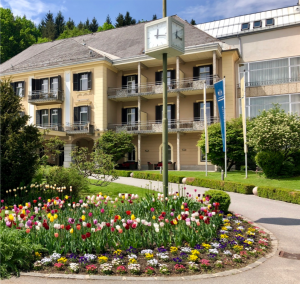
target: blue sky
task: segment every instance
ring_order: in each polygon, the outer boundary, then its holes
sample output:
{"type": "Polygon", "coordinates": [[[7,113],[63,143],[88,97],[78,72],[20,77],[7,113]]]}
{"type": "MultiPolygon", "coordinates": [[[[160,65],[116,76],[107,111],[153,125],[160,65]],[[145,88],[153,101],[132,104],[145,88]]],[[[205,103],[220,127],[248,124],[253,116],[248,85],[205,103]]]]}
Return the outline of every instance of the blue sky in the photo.
{"type": "MultiPolygon", "coordinates": [[[[129,11],[132,17],[138,20],[151,20],[153,15],[156,14],[158,18],[162,17],[162,0],[2,0],[0,6],[11,9],[15,15],[22,16],[24,15],[38,24],[49,10],[56,15],[57,11],[62,11],[65,19],[72,18],[76,24],[89,18],[90,20],[95,16],[101,26],[105,21],[106,17],[109,13],[113,23],[119,12],[123,14],[129,11]]],[[[229,17],[235,16],[273,9],[296,5],[298,0],[282,0],[278,1],[270,0],[201,0],[167,0],[167,16],[176,14],[185,20],[195,19],[197,24],[229,17]]]]}

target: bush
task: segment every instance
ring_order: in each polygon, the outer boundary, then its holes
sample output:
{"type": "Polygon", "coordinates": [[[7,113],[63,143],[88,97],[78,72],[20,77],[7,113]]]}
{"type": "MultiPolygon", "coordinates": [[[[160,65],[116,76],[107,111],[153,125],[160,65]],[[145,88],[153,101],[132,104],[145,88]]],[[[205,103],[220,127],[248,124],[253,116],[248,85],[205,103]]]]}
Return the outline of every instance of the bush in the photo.
{"type": "Polygon", "coordinates": [[[289,189],[272,187],[266,186],[262,186],[258,187],[258,196],[267,198],[277,200],[298,204],[300,204],[300,191],[294,190],[294,191],[289,189]]]}
{"type": "Polygon", "coordinates": [[[130,175],[132,171],[120,170],[116,170],[118,176],[125,177],[130,177],[130,175]]]}
{"type": "Polygon", "coordinates": [[[224,212],[228,212],[228,211],[231,201],[229,194],[220,190],[209,190],[204,193],[205,195],[209,195],[211,197],[210,201],[212,202],[210,203],[216,202],[220,203],[220,205],[219,209],[224,212]]]}
{"type": "MultiPolygon", "coordinates": [[[[134,172],[133,177],[135,178],[151,180],[156,181],[162,181],[163,179],[163,178],[162,174],[155,173],[151,173],[136,171],[138,172],[134,172]]],[[[171,183],[175,183],[179,184],[182,183],[182,179],[185,177],[181,176],[169,175],[168,180],[171,183]]]]}
{"type": "Polygon", "coordinates": [[[278,152],[265,151],[261,151],[260,153],[259,151],[255,157],[256,162],[262,169],[264,173],[267,178],[274,178],[278,176],[282,167],[284,159],[284,157],[282,153],[278,151],[278,152]]]}
{"type": "Polygon", "coordinates": [[[75,169],[71,168],[65,168],[56,166],[49,169],[47,174],[46,175],[46,180],[49,185],[54,185],[55,183],[58,187],[65,186],[68,188],[72,185],[72,197],[78,197],[80,191],[87,191],[89,187],[88,180],[77,172],[75,169]]]}
{"type": "Polygon", "coordinates": [[[234,192],[245,194],[252,194],[252,191],[255,186],[254,185],[238,183],[234,182],[224,181],[205,179],[197,178],[187,178],[186,184],[196,186],[209,188],[221,190],[225,191],[234,192]]]}
{"type": "Polygon", "coordinates": [[[35,257],[34,252],[44,252],[48,251],[41,246],[43,245],[32,243],[25,235],[25,231],[17,230],[6,229],[2,229],[0,236],[0,248],[1,246],[0,255],[1,259],[0,270],[1,279],[7,278],[12,274],[19,275],[20,270],[26,270],[30,269],[34,261],[35,257]]]}

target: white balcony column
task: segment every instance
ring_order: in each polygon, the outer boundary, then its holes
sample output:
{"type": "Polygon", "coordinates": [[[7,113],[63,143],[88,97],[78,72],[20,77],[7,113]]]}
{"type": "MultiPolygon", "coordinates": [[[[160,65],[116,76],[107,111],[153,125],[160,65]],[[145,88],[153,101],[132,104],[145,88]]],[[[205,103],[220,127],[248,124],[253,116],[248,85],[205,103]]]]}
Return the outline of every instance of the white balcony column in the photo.
{"type": "MultiPolygon", "coordinates": [[[[176,80],[177,88],[179,88],[180,84],[180,58],[178,55],[176,58],[176,80]]],[[[177,93],[176,110],[177,130],[180,126],[179,122],[180,118],[180,95],[181,94],[177,93]]]]}
{"type": "Polygon", "coordinates": [[[72,152],[75,146],[75,144],[65,144],[64,147],[64,162],[63,166],[66,168],[69,168],[70,167],[70,163],[72,162],[71,152],[72,152]]]}
{"type": "Polygon", "coordinates": [[[140,130],[141,126],[141,98],[142,97],[138,96],[138,130],[140,130]]]}
{"type": "MultiPolygon", "coordinates": [[[[28,103],[28,114],[30,117],[28,124],[33,125],[31,124],[35,124],[35,110],[34,112],[35,108],[33,104],[28,103]]],[[[31,76],[29,77],[28,78],[28,93],[31,94],[32,92],[32,79],[35,77],[31,76]]]]}
{"type": "Polygon", "coordinates": [[[177,132],[177,171],[180,171],[180,166],[181,168],[180,161],[180,132],[177,132]]]}
{"type": "Polygon", "coordinates": [[[138,93],[140,93],[141,89],[141,62],[138,62],[138,93]]]}
{"type": "Polygon", "coordinates": [[[64,80],[65,78],[64,91],[65,95],[64,100],[64,122],[65,126],[67,126],[71,124],[71,71],[69,70],[64,72],[64,80]]]}
{"type": "Polygon", "coordinates": [[[137,148],[138,152],[138,170],[141,170],[141,134],[138,134],[138,148],[137,146],[138,150],[137,148]]]}
{"type": "MultiPolygon", "coordinates": [[[[217,80],[216,76],[217,74],[217,64],[216,51],[213,51],[213,82],[214,84],[217,80]]],[[[217,106],[216,97],[214,93],[213,98],[213,116],[216,117],[217,115],[217,106]]]]}

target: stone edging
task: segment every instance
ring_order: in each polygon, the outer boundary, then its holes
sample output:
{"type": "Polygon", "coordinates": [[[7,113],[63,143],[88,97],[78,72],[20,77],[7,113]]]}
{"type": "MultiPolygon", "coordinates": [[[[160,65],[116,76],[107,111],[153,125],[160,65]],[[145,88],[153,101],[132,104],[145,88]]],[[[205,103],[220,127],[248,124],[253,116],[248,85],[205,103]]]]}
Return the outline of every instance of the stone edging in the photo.
{"type": "MultiPolygon", "coordinates": [[[[20,275],[23,276],[39,277],[44,278],[58,278],[67,279],[90,280],[115,280],[146,281],[153,281],[157,280],[161,281],[188,280],[194,280],[212,278],[218,277],[227,276],[238,274],[252,269],[260,265],[270,258],[273,257],[278,249],[278,241],[274,234],[260,225],[253,222],[252,225],[260,228],[270,235],[272,250],[265,256],[260,258],[256,261],[242,268],[238,269],[234,269],[217,273],[212,274],[194,275],[188,276],[166,277],[161,276],[157,277],[137,277],[115,276],[102,276],[92,275],[62,274],[47,274],[35,272],[21,272],[20,275]]],[[[240,215],[244,220],[252,222],[251,220],[247,218],[240,215]]]]}

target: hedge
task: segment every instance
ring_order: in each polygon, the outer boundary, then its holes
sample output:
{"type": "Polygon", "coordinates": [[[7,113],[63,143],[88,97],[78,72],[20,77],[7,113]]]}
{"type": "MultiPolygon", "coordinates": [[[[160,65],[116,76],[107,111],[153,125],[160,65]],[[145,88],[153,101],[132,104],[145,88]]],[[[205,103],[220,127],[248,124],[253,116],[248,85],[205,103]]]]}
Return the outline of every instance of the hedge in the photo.
{"type": "MultiPolygon", "coordinates": [[[[158,181],[162,181],[163,179],[163,178],[162,174],[153,173],[137,172],[133,172],[133,177],[135,178],[151,180],[158,181]]],[[[182,183],[182,178],[183,180],[184,176],[175,176],[169,175],[168,180],[171,183],[178,183],[178,184],[182,183]]]]}
{"type": "Polygon", "coordinates": [[[210,198],[211,203],[217,202],[221,204],[220,205],[219,209],[227,214],[231,200],[229,194],[220,190],[218,190],[210,189],[203,194],[208,195],[212,198],[210,198]]]}
{"type": "Polygon", "coordinates": [[[120,170],[117,170],[117,175],[123,177],[130,177],[130,173],[133,171],[120,170]]]}
{"type": "Polygon", "coordinates": [[[300,191],[287,189],[283,188],[279,188],[266,186],[262,186],[258,187],[258,196],[267,198],[277,200],[298,204],[300,204],[300,191]]]}
{"type": "Polygon", "coordinates": [[[253,185],[240,183],[225,181],[211,180],[207,179],[195,178],[187,178],[186,183],[187,184],[189,185],[203,187],[215,189],[232,192],[235,192],[245,194],[252,194],[252,191],[255,186],[253,185]]]}

